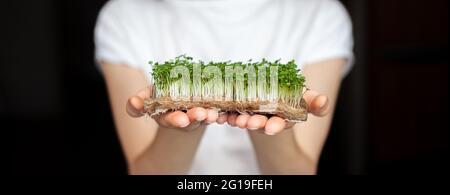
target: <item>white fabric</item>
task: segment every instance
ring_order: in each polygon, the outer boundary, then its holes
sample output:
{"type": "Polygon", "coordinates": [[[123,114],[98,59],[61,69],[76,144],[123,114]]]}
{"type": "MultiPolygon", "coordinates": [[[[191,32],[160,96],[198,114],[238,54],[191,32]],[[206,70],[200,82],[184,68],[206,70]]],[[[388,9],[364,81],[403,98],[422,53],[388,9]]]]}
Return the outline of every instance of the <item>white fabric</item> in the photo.
{"type": "MultiPolygon", "coordinates": [[[[124,64],[144,71],[151,81],[151,68],[147,61],[164,61],[185,54],[204,61],[215,60],[235,60],[246,61],[250,59],[257,60],[264,58],[271,60],[281,59],[285,62],[295,58],[301,69],[307,64],[334,58],[345,58],[349,61],[344,71],[343,76],[349,71],[352,64],[353,56],[352,50],[353,46],[351,22],[344,7],[337,0],[112,0],[104,6],[99,16],[95,32],[96,56],[97,61],[103,60],[116,64],[124,64]]],[[[191,174],[255,174],[259,173],[253,149],[246,131],[227,126],[211,125],[202,139],[191,170],[191,174]]]]}

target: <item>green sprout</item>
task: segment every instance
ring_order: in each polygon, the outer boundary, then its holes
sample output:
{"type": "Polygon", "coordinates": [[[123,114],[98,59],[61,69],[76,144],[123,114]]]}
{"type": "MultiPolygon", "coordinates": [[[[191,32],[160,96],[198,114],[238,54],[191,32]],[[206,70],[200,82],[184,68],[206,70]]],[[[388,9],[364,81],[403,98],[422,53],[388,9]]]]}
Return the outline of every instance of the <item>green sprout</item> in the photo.
{"type": "Polygon", "coordinates": [[[301,74],[294,60],[288,62],[284,64],[280,62],[282,60],[270,61],[263,59],[257,63],[251,60],[247,62],[233,62],[229,61],[217,62],[210,62],[206,63],[200,60],[196,61],[191,57],[182,55],[170,60],[162,63],[149,61],[149,64],[153,66],[152,76],[155,87],[154,96],[160,98],[165,97],[174,100],[180,100],[205,101],[209,100],[222,101],[234,101],[238,102],[249,101],[259,101],[282,102],[294,106],[299,106],[305,84],[305,77],[301,74]]]}

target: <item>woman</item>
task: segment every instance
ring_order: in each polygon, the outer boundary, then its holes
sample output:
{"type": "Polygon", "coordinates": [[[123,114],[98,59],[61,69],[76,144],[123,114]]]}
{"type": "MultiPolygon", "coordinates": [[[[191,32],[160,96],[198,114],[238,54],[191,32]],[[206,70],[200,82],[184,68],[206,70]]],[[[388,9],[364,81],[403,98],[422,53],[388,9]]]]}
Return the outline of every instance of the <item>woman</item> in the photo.
{"type": "Polygon", "coordinates": [[[353,56],[351,23],[345,10],[339,2],[334,0],[131,0],[114,0],[106,3],[99,16],[95,33],[96,59],[105,77],[116,126],[128,164],[129,174],[315,174],[321,151],[329,129],[341,79],[350,69],[353,56]],[[309,107],[310,116],[307,122],[295,124],[286,123],[282,118],[257,115],[219,115],[215,110],[197,107],[185,112],[178,111],[170,112],[155,118],[143,117],[143,99],[149,96],[151,83],[151,68],[147,61],[164,61],[185,53],[202,61],[245,61],[251,59],[257,60],[262,58],[271,59],[296,60],[307,80],[307,86],[312,89],[304,95],[309,107]]]}

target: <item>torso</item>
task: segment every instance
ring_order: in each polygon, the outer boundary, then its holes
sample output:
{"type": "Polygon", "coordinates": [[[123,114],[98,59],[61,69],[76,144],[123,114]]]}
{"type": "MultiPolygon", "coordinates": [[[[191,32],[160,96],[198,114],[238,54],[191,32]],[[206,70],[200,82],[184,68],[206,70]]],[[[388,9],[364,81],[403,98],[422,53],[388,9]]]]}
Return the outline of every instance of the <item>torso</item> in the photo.
{"type": "MultiPolygon", "coordinates": [[[[147,74],[152,68],[146,63],[150,60],[155,61],[164,61],[185,54],[204,61],[215,60],[235,60],[246,61],[250,59],[257,60],[264,58],[271,60],[281,59],[286,60],[295,59],[302,69],[302,56],[306,54],[311,34],[311,29],[314,24],[317,12],[322,1],[316,0],[241,0],[232,1],[220,0],[169,0],[163,1],[135,0],[126,4],[128,10],[126,22],[129,42],[132,46],[134,56],[147,74]]],[[[202,140],[194,160],[191,174],[259,174],[255,154],[246,130],[232,128],[227,125],[210,125],[202,140]]]]}

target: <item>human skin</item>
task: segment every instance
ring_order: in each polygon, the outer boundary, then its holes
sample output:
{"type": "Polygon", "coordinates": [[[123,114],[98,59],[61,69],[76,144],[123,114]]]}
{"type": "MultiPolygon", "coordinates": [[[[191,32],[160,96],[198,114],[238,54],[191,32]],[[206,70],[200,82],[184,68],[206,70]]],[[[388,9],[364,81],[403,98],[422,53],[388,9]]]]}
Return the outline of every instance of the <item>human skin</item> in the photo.
{"type": "Polygon", "coordinates": [[[169,112],[154,118],[144,117],[144,99],[150,96],[151,86],[142,72],[124,65],[110,64],[104,61],[102,64],[116,126],[128,164],[130,174],[186,174],[190,169],[194,155],[207,125],[211,123],[228,124],[248,131],[256,152],[260,170],[264,174],[316,174],[318,160],[331,123],[332,115],[340,84],[342,70],[345,60],[341,59],[332,59],[314,64],[306,65],[302,72],[307,79],[307,86],[313,89],[306,92],[304,96],[311,114],[307,122],[294,124],[285,122],[282,118],[275,116],[268,118],[262,115],[254,115],[220,114],[212,109],[197,107],[184,112],[180,111],[169,112]]]}

